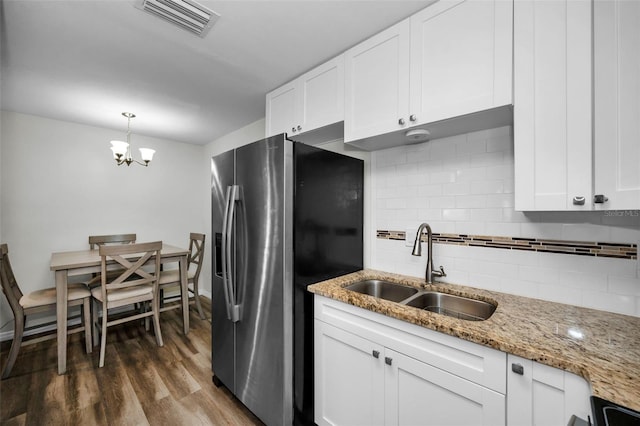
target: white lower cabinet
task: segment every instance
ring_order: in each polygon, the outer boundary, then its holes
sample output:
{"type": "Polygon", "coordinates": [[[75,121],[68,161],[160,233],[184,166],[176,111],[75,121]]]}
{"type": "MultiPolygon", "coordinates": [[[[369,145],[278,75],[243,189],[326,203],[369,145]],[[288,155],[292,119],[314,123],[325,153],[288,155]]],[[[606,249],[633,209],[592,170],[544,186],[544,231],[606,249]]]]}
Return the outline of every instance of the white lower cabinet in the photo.
{"type": "Polygon", "coordinates": [[[385,424],[390,425],[505,425],[505,395],[491,390],[472,382],[390,349],[385,349],[385,363],[389,362],[385,369],[385,424]]]}
{"type": "Polygon", "coordinates": [[[315,422],[319,425],[490,425],[528,426],[566,425],[573,414],[585,420],[590,414],[590,386],[583,378],[571,373],[366,310],[341,302],[316,295],[314,304],[315,328],[315,422]]]}
{"type": "Polygon", "coordinates": [[[507,362],[508,373],[507,378],[508,395],[507,414],[507,424],[511,426],[556,425],[566,425],[573,414],[586,421],[591,412],[589,398],[591,393],[589,384],[582,378],[574,374],[513,355],[509,354],[507,362]]]}
{"type": "Polygon", "coordinates": [[[339,302],[316,296],[315,316],[315,423],[322,425],[504,425],[506,409],[505,354],[498,351],[396,320],[339,302]]]}

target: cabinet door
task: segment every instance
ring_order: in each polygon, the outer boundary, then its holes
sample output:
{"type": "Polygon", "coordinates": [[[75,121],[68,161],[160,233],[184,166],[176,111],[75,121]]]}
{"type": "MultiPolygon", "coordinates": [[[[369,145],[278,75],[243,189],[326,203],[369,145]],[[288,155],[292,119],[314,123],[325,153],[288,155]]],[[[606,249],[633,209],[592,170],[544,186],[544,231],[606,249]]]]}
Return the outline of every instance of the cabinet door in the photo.
{"type": "Polygon", "coordinates": [[[410,21],[406,19],[347,51],[345,57],[345,142],[385,133],[408,127],[409,91],[409,45],[410,21]],[[403,120],[405,124],[400,124],[399,120],[403,120]]]}
{"type": "Polygon", "coordinates": [[[514,134],[515,178],[515,210],[590,210],[592,187],[592,144],[591,11],[591,2],[587,0],[542,1],[532,0],[517,0],[514,5],[514,134]]]}
{"type": "Polygon", "coordinates": [[[392,350],[385,349],[385,362],[392,364],[385,366],[386,401],[385,410],[385,425],[488,425],[496,426],[505,424],[505,396],[501,394],[392,350]]]}
{"type": "Polygon", "coordinates": [[[507,424],[515,426],[552,425],[566,425],[573,414],[585,420],[591,414],[589,398],[590,390],[588,383],[583,379],[574,374],[513,355],[508,355],[508,365],[507,386],[508,390],[507,403],[507,424]],[[512,371],[512,365],[522,366],[522,374],[518,374],[512,371]]]}
{"type": "Polygon", "coordinates": [[[427,123],[484,110],[512,103],[512,6],[512,1],[496,0],[476,1],[442,0],[411,17],[411,70],[410,113],[416,124],[427,123]]]}
{"type": "Polygon", "coordinates": [[[595,194],[604,194],[609,200],[603,204],[596,204],[596,208],[613,210],[640,209],[640,1],[610,1],[596,0],[594,4],[594,48],[595,162],[595,194]]]}
{"type": "Polygon", "coordinates": [[[297,96],[298,91],[297,86],[298,82],[295,80],[271,92],[266,95],[266,112],[265,135],[267,137],[282,133],[292,133],[296,125],[298,105],[297,96]]]}
{"type": "Polygon", "coordinates": [[[314,363],[315,371],[315,422],[319,425],[381,425],[384,421],[384,389],[383,348],[367,340],[315,319],[314,323],[315,357],[314,363]]]}
{"type": "Polygon", "coordinates": [[[341,55],[304,74],[300,79],[300,120],[301,132],[310,131],[337,122],[344,120],[344,56],[341,55]]]}

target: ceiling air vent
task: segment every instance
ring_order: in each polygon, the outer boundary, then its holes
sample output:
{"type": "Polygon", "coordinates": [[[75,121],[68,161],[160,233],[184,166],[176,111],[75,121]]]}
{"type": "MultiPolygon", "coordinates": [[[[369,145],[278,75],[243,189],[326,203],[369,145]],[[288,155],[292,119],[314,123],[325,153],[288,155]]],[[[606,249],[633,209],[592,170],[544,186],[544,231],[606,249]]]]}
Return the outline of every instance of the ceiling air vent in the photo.
{"type": "Polygon", "coordinates": [[[220,16],[219,14],[191,0],[139,0],[136,7],[157,16],[197,35],[204,38],[205,36],[220,16]]]}

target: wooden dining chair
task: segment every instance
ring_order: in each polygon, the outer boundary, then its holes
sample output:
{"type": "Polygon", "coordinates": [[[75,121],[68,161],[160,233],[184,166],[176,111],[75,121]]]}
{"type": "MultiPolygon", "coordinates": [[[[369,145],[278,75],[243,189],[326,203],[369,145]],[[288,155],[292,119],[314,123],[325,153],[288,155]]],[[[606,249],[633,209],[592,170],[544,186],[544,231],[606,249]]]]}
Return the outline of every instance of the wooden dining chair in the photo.
{"type": "MultiPolygon", "coordinates": [[[[203,265],[205,248],[205,234],[197,233],[190,233],[189,252],[187,265],[188,265],[187,275],[189,288],[188,289],[189,293],[194,295],[189,304],[195,303],[200,318],[204,320],[206,318],[203,311],[200,300],[198,286],[199,276],[203,265]]],[[[160,275],[159,284],[161,291],[161,301],[163,305],[160,310],[163,311],[182,307],[181,303],[174,303],[164,306],[164,302],[176,297],[165,297],[164,291],[169,288],[173,287],[180,286],[180,273],[179,269],[173,269],[171,270],[161,271],[160,275]]],[[[183,297],[180,290],[180,298],[183,297]]]]}
{"type": "MultiPolygon", "coordinates": [[[[97,235],[89,236],[88,240],[91,251],[105,245],[122,244],[131,244],[135,243],[137,237],[135,233],[129,234],[123,234],[101,235],[97,235]]],[[[99,274],[94,274],[93,279],[86,283],[90,288],[100,285],[100,278],[99,274]]]]}
{"type": "Polygon", "coordinates": [[[123,234],[101,235],[94,235],[88,237],[88,241],[91,249],[95,249],[102,245],[121,244],[130,244],[135,243],[137,238],[135,232],[130,234],[123,234]]]}
{"type": "Polygon", "coordinates": [[[99,324],[101,336],[100,356],[99,367],[104,367],[107,327],[152,316],[154,325],[154,329],[158,346],[163,346],[159,320],[158,278],[160,271],[160,257],[162,246],[162,241],[120,245],[103,245],[98,248],[101,259],[101,285],[91,290],[94,301],[93,318],[94,323],[98,323],[97,304],[102,306],[102,319],[99,324]],[[117,318],[109,320],[108,310],[132,304],[141,304],[145,309],[141,312],[136,309],[118,314],[117,318]],[[144,266],[150,263],[153,267],[153,271],[144,266]],[[109,273],[115,269],[118,273],[113,275],[109,273]],[[150,303],[151,310],[146,309],[150,303]]]}
{"type": "MultiPolygon", "coordinates": [[[[43,335],[23,341],[26,319],[27,315],[49,311],[56,315],[56,288],[50,288],[42,289],[23,294],[13,273],[8,254],[8,244],[0,244],[0,278],[2,285],[2,289],[14,315],[14,335],[6,364],[2,372],[2,379],[7,378],[10,374],[19,352],[20,347],[46,340],[56,338],[56,333],[43,335]]],[[[82,318],[81,327],[71,328],[68,333],[85,331],[85,344],[87,353],[91,353],[92,349],[90,306],[91,294],[85,286],[81,284],[68,284],[68,306],[81,306],[82,318]]]]}

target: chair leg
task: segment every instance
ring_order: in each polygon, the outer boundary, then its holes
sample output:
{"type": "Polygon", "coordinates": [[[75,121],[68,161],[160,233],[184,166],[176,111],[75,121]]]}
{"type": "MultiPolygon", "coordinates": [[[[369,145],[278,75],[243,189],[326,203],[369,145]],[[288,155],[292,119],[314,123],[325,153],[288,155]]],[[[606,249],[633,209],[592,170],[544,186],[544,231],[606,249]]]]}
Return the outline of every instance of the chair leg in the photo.
{"type": "Polygon", "coordinates": [[[83,304],[81,308],[83,316],[83,320],[85,339],[86,353],[91,353],[93,345],[92,336],[93,323],[91,316],[91,297],[87,297],[83,300],[83,304]]]}
{"type": "Polygon", "coordinates": [[[17,358],[18,353],[22,343],[22,339],[24,331],[25,319],[24,315],[17,315],[15,319],[14,334],[10,350],[7,361],[2,373],[2,379],[7,378],[10,374],[14,364],[17,358]]]}
{"type": "Polygon", "coordinates": [[[102,303],[103,310],[102,321],[101,339],[100,354],[99,366],[101,369],[104,365],[105,353],[106,346],[107,324],[107,308],[106,303],[102,303]]]}
{"type": "Polygon", "coordinates": [[[199,315],[202,320],[205,320],[206,318],[203,311],[199,297],[198,286],[197,282],[193,282],[193,290],[195,302],[199,315]]]}
{"type": "Polygon", "coordinates": [[[160,304],[158,299],[151,301],[151,304],[153,312],[154,331],[156,336],[157,344],[161,348],[163,345],[163,341],[161,333],[160,324],[160,310],[159,306],[160,304]]]}
{"type": "Polygon", "coordinates": [[[99,334],[98,323],[98,304],[96,300],[92,299],[91,307],[92,317],[91,325],[92,327],[92,332],[93,346],[97,346],[99,342],[98,341],[99,334]]]}
{"type": "MultiPolygon", "coordinates": [[[[145,331],[148,332],[150,328],[150,321],[149,316],[146,316],[144,319],[145,331]]],[[[142,302],[141,305],[141,312],[148,312],[149,308],[149,302],[142,302]]]]}

